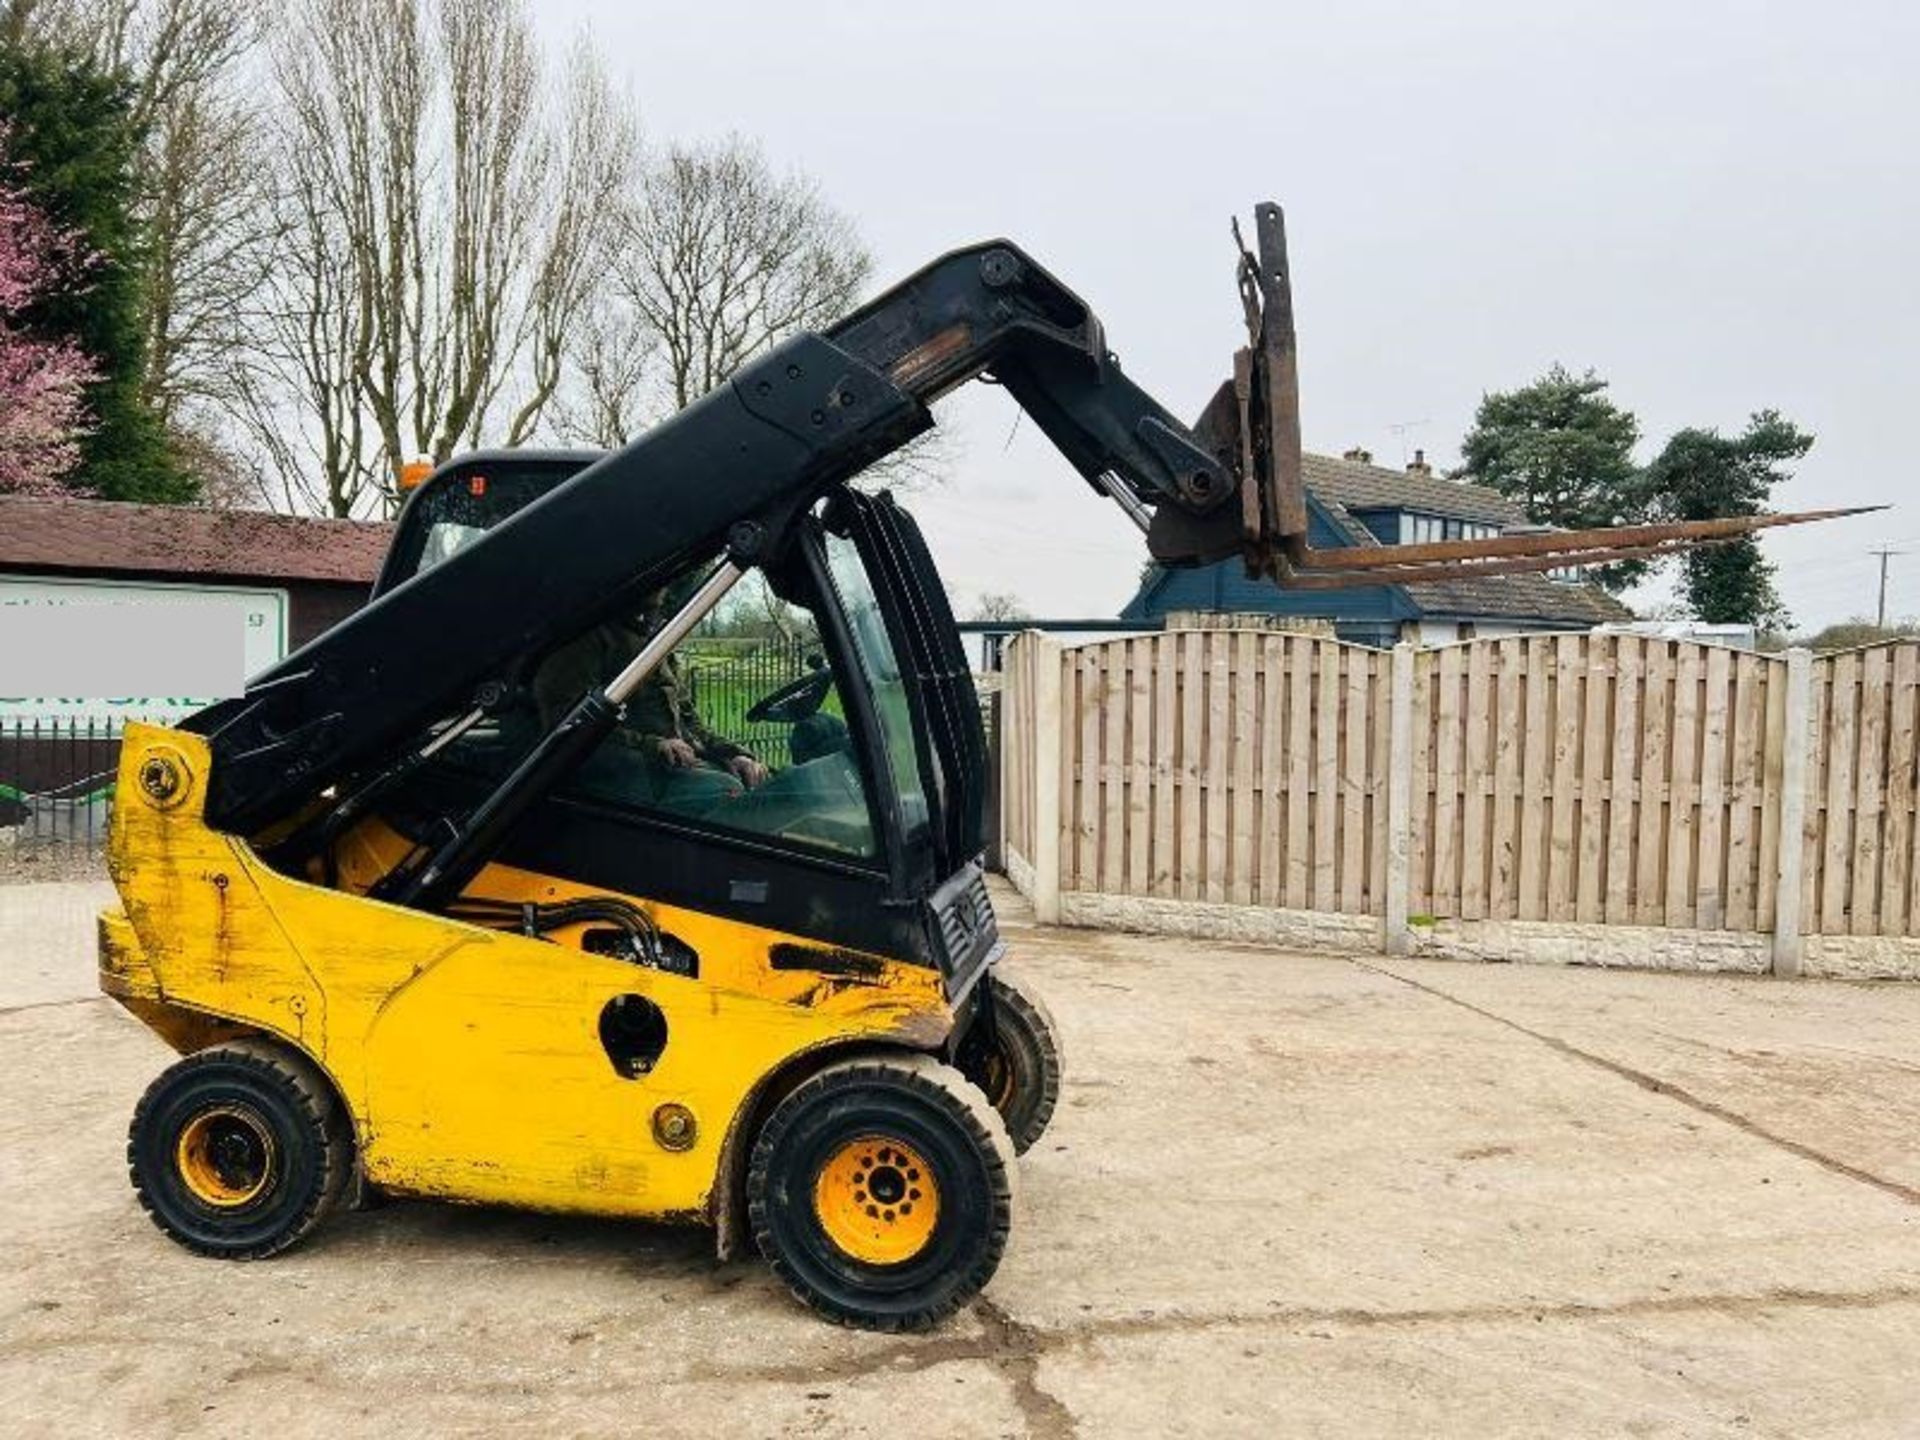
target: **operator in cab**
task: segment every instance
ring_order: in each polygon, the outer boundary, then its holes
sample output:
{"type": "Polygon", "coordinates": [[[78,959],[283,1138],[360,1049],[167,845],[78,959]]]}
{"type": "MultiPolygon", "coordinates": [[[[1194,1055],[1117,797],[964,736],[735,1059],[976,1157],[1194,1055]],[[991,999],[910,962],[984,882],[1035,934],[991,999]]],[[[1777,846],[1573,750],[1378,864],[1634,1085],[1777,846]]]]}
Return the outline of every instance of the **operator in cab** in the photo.
{"type": "MultiPolygon", "coordinates": [[[[677,656],[668,655],[627,702],[625,717],[578,773],[579,785],[619,798],[684,814],[701,815],[764,783],[770,772],[754,754],[713,732],[698,715],[688,680],[677,656]]],[[[530,685],[542,732],[553,729],[583,693],[604,683],[637,654],[667,612],[666,592],[655,592],[643,616],[609,620],[555,651],[537,670],[530,685]]]]}

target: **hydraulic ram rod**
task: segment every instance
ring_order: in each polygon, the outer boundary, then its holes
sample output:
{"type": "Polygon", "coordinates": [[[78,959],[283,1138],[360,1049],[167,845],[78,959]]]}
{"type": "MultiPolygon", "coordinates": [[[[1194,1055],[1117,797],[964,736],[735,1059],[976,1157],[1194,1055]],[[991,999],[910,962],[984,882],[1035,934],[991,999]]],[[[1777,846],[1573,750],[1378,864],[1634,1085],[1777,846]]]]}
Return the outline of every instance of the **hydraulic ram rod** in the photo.
{"type": "Polygon", "coordinates": [[[565,717],[530,750],[517,766],[442,844],[417,866],[399,866],[375,887],[375,896],[414,909],[439,910],[456,897],[495,853],[502,840],[532,806],[575,771],[619,723],[626,702],[694,627],[707,616],[746,572],[730,558],[722,562],[687,601],[607,684],[582,696],[565,717]]]}

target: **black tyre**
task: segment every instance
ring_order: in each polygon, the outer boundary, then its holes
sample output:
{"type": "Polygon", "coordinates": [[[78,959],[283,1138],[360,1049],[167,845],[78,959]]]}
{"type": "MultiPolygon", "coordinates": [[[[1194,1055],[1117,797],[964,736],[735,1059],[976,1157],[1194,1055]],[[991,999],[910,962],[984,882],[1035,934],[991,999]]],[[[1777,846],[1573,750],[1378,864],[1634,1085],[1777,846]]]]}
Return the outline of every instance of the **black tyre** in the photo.
{"type": "Polygon", "coordinates": [[[991,1278],[1007,1245],[1013,1202],[1013,1151],[1000,1119],[963,1075],[928,1056],[904,1054],[841,1062],[806,1080],[777,1106],[754,1143],[747,1179],[749,1217],[757,1244],[773,1268],[803,1302],[841,1323],[888,1331],[925,1329],[973,1297],[991,1278]]]}
{"type": "Polygon", "coordinates": [[[259,1259],[280,1252],[306,1235],[337,1203],[353,1170],[351,1129],[329,1084],[310,1061],[286,1048],[264,1042],[239,1042],[212,1048],[179,1061],[153,1082],[137,1105],[129,1132],[128,1163],[135,1192],[158,1227],[187,1249],[216,1258],[259,1259]]]}
{"type": "Polygon", "coordinates": [[[1024,1153],[1043,1135],[1058,1105],[1064,1064],[1057,1030],[1048,1008],[1021,979],[996,968],[991,977],[994,1020],[991,1036],[968,1037],[959,1057],[962,1071],[979,1087],[1000,1114],[1017,1152],[1024,1153]]]}

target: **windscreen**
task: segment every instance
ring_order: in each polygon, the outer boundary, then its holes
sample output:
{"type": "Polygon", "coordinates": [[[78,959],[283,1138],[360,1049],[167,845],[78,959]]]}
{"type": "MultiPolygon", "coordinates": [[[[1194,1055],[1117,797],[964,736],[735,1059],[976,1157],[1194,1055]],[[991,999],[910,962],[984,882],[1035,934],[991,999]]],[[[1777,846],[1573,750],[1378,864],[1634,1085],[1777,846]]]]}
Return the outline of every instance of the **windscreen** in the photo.
{"type": "Polygon", "coordinates": [[[825,539],[829,573],[853,640],[859,665],[879,719],[886,762],[893,776],[905,830],[909,836],[927,828],[929,805],[921,777],[917,736],[906,682],[871,581],[853,540],[828,532],[825,539]]]}
{"type": "Polygon", "coordinates": [[[532,459],[474,459],[431,479],[404,510],[388,563],[375,590],[378,595],[448,559],[591,463],[594,456],[532,459]]]}

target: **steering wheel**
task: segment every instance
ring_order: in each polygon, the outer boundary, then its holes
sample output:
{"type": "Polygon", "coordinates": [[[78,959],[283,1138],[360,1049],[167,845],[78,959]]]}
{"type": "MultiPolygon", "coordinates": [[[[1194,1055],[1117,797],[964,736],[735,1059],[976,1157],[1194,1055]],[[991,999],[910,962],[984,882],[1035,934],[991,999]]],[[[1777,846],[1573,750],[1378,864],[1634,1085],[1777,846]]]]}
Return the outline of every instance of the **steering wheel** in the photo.
{"type": "Polygon", "coordinates": [[[829,668],[822,666],[760,698],[746,713],[746,720],[753,723],[797,724],[818,711],[832,685],[832,675],[829,668]]]}

